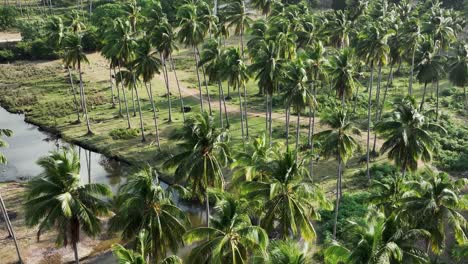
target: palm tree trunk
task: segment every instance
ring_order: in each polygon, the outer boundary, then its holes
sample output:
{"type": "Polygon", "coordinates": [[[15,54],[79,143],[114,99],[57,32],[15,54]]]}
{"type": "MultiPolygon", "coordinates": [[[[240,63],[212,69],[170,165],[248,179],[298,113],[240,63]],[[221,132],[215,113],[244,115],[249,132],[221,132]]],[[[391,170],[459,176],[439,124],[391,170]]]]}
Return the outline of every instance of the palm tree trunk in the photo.
{"type": "Polygon", "coordinates": [[[268,139],[269,142],[268,133],[268,126],[269,122],[268,118],[269,112],[269,107],[268,92],[265,91],[265,135],[268,139]]]}
{"type": "Polygon", "coordinates": [[[72,90],[74,101],[74,103],[76,107],[77,119],[77,123],[79,123],[81,122],[80,117],[80,105],[76,97],[76,91],[74,85],[74,81],[71,72],[70,67],[67,67],[68,72],[69,76],[69,78],[72,90]]]}
{"type": "Polygon", "coordinates": [[[136,83],[136,80],[135,75],[132,70],[133,86],[133,87],[135,91],[137,102],[138,109],[140,122],[140,127],[142,139],[142,143],[146,141],[144,130],[144,126],[142,114],[141,108],[140,99],[136,83]]]}
{"type": "Polygon", "coordinates": [[[237,89],[239,100],[239,104],[241,120],[241,128],[242,138],[243,142],[245,142],[244,129],[244,119],[243,115],[244,115],[242,103],[242,97],[240,91],[240,87],[237,88],[237,89]]]}
{"type": "Polygon", "coordinates": [[[425,82],[424,85],[423,93],[420,105],[420,107],[419,111],[421,112],[423,109],[423,107],[425,99],[427,87],[427,82],[425,82]]]}
{"type": "Polygon", "coordinates": [[[79,264],[79,258],[77,244],[76,242],[73,242],[72,245],[74,253],[75,263],[75,264],[79,264]]]}
{"type": "Polygon", "coordinates": [[[223,117],[222,100],[222,90],[221,83],[222,82],[218,81],[218,90],[219,106],[219,112],[220,126],[221,130],[224,126],[223,121],[223,117]]]}
{"type": "Polygon", "coordinates": [[[297,111],[297,116],[296,133],[296,140],[295,144],[296,154],[296,161],[297,163],[299,148],[300,131],[300,111],[297,111]]]}
{"type": "Polygon", "coordinates": [[[241,58],[244,59],[244,45],[243,40],[244,30],[244,26],[245,25],[241,24],[240,37],[241,58]]]}
{"type": "Polygon", "coordinates": [[[371,119],[371,113],[372,93],[373,83],[374,67],[374,63],[372,60],[371,65],[370,83],[369,86],[368,104],[367,123],[367,140],[366,161],[366,171],[367,177],[370,181],[371,178],[370,171],[370,139],[371,119]]]}
{"type": "Polygon", "coordinates": [[[226,128],[229,128],[230,126],[228,115],[227,106],[226,107],[226,102],[223,89],[222,84],[222,83],[223,82],[219,81],[221,96],[222,102],[223,102],[225,118],[226,120],[226,128]]]}
{"type": "Polygon", "coordinates": [[[116,107],[115,100],[113,85],[112,74],[112,69],[110,65],[109,68],[109,79],[111,91],[111,98],[112,104],[112,108],[115,108],[116,107]]]}
{"type": "Polygon", "coordinates": [[[439,113],[439,80],[437,80],[436,83],[436,121],[438,121],[439,113]]]}
{"type": "Polygon", "coordinates": [[[172,54],[169,54],[169,57],[171,65],[173,71],[177,86],[179,94],[180,104],[181,102],[181,107],[183,118],[184,124],[186,119],[185,114],[184,104],[181,92],[179,81],[176,70],[174,60],[173,62],[172,54]]]}
{"type": "Polygon", "coordinates": [[[121,84],[121,85],[124,101],[126,110],[126,114],[128,126],[128,129],[131,129],[130,117],[129,112],[128,105],[126,97],[125,88],[123,82],[120,63],[119,61],[118,68],[120,76],[121,84]]]}
{"type": "Polygon", "coordinates": [[[226,98],[224,99],[229,100],[232,98],[230,94],[231,94],[231,91],[229,81],[227,84],[228,89],[228,93],[226,98]]]}
{"type": "Polygon", "coordinates": [[[4,214],[4,218],[7,228],[9,235],[13,240],[18,258],[18,263],[22,264],[23,263],[20,252],[17,239],[7,212],[7,211],[3,198],[0,193],[0,209],[3,213],[4,214]]]}
{"type": "Polygon", "coordinates": [[[386,86],[384,92],[384,94],[381,106],[379,111],[379,115],[377,121],[380,121],[381,117],[385,107],[386,97],[387,97],[388,89],[391,84],[391,81],[393,77],[393,74],[394,62],[392,62],[390,68],[389,76],[388,77],[386,86]]]}
{"type": "Polygon", "coordinates": [[[289,124],[290,110],[288,105],[286,108],[286,124],[285,122],[286,130],[286,146],[289,151],[289,124]]]}
{"type": "Polygon", "coordinates": [[[356,92],[355,91],[355,96],[353,105],[353,109],[352,113],[354,114],[356,111],[357,104],[358,100],[359,90],[360,85],[357,85],[356,92]]]}
{"type": "MultiPolygon", "coordinates": [[[[382,63],[379,63],[378,78],[377,88],[376,95],[376,108],[375,119],[375,123],[377,123],[379,119],[380,100],[381,81],[382,79],[382,63]]],[[[374,154],[376,151],[376,144],[377,134],[375,130],[374,132],[373,151],[374,154]]]]}
{"type": "Polygon", "coordinates": [[[466,87],[464,85],[463,88],[465,100],[465,109],[468,110],[468,95],[466,91],[466,87]]]}
{"type": "Polygon", "coordinates": [[[83,102],[83,106],[84,112],[86,118],[87,130],[87,135],[92,135],[93,133],[91,129],[89,119],[87,107],[86,100],[85,92],[83,84],[81,68],[81,63],[79,59],[78,61],[78,67],[80,82],[80,90],[81,88],[83,99],[82,97],[83,102]]]}
{"type": "MultiPolygon", "coordinates": [[[[313,177],[313,164],[314,156],[313,158],[314,150],[314,136],[313,138],[315,127],[315,116],[316,112],[314,108],[312,115],[310,129],[311,127],[311,133],[310,131],[311,136],[310,141],[310,149],[312,157],[311,156],[309,167],[309,172],[310,178],[312,181],[313,177]]],[[[314,98],[316,98],[316,90],[315,85],[313,89],[314,98]]]]}
{"type": "Polygon", "coordinates": [[[270,102],[268,103],[270,104],[269,109],[269,133],[270,145],[271,147],[273,142],[272,133],[272,117],[273,99],[273,94],[270,94],[269,99],[270,102]]]}
{"type": "Polygon", "coordinates": [[[131,92],[132,107],[133,111],[133,117],[136,117],[136,110],[135,103],[134,94],[134,90],[132,87],[131,92]]]}
{"type": "Polygon", "coordinates": [[[416,46],[414,46],[413,49],[411,65],[410,75],[409,86],[409,92],[408,90],[409,95],[411,95],[413,94],[413,90],[412,88],[413,82],[414,68],[415,58],[416,46]]]}
{"type": "MultiPolygon", "coordinates": [[[[158,119],[154,102],[153,98],[152,87],[151,82],[149,82],[149,92],[151,104],[153,112],[153,116],[155,128],[156,141],[158,148],[159,150],[160,148],[160,143],[159,132],[158,123],[158,119]]],[[[147,84],[145,81],[145,85],[147,88],[147,84]]]]}
{"type": "Polygon", "coordinates": [[[169,78],[167,70],[166,61],[166,60],[161,54],[161,60],[163,64],[163,73],[165,77],[166,83],[167,96],[168,106],[168,121],[169,123],[172,122],[172,106],[170,97],[171,93],[170,94],[169,78]]]}
{"type": "Polygon", "coordinates": [[[249,135],[248,121],[247,104],[247,92],[245,83],[243,84],[244,96],[244,106],[243,106],[245,114],[244,113],[245,120],[246,136],[248,139],[249,135]]]}
{"type": "MultiPolygon", "coordinates": [[[[117,97],[119,108],[119,117],[123,117],[122,111],[121,100],[120,96],[120,92],[117,82],[116,84],[117,97]]],[[[115,66],[113,69],[114,76],[116,76],[115,66]]]]}
{"type": "Polygon", "coordinates": [[[206,199],[205,197],[206,203],[206,217],[207,227],[211,226],[210,225],[210,223],[209,219],[210,213],[209,198],[208,191],[204,191],[207,193],[205,195],[206,199]]]}
{"type": "Polygon", "coordinates": [[[212,115],[211,99],[209,90],[208,86],[208,82],[207,82],[205,69],[203,65],[202,66],[202,71],[204,80],[204,84],[206,91],[208,101],[209,111],[210,115],[212,115]]]}
{"type": "Polygon", "coordinates": [[[196,67],[196,72],[198,84],[199,92],[200,102],[200,106],[201,112],[204,112],[203,97],[201,88],[201,84],[199,72],[198,56],[197,51],[197,49],[194,45],[194,52],[196,67]]]}
{"type": "Polygon", "coordinates": [[[335,239],[336,241],[337,225],[338,217],[341,194],[340,191],[341,187],[340,185],[341,179],[342,163],[341,158],[338,154],[338,164],[339,162],[338,171],[338,176],[336,186],[336,194],[335,213],[334,217],[333,234],[333,239],[335,239]]]}

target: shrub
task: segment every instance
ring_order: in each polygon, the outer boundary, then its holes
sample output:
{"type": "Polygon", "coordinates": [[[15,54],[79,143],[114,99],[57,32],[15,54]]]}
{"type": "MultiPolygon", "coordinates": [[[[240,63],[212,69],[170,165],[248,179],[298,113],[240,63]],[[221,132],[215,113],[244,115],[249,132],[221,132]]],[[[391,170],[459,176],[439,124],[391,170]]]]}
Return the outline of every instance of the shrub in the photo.
{"type": "Polygon", "coordinates": [[[48,44],[45,40],[41,39],[37,39],[31,43],[31,58],[34,59],[55,59],[59,58],[59,55],[55,52],[54,48],[49,45],[48,44]]]}
{"type": "Polygon", "coordinates": [[[116,129],[112,130],[109,134],[112,138],[114,140],[125,139],[129,139],[137,137],[139,135],[140,131],[139,129],[132,129],[118,128],[120,129],[116,129]]]}
{"type": "Polygon", "coordinates": [[[45,21],[42,19],[36,19],[32,20],[25,20],[20,23],[19,23],[18,27],[20,30],[21,35],[23,41],[33,41],[37,39],[41,38],[45,36],[45,21]]]}
{"type": "Polygon", "coordinates": [[[0,50],[0,63],[9,62],[13,60],[14,59],[14,55],[12,51],[10,50],[0,50]]]}
{"type": "Polygon", "coordinates": [[[14,26],[16,22],[16,18],[18,14],[16,9],[14,7],[4,6],[2,7],[0,7],[0,30],[4,30],[10,28],[14,26]]]}
{"type": "Polygon", "coordinates": [[[26,59],[31,58],[31,44],[32,43],[28,42],[21,41],[20,43],[19,41],[13,49],[13,53],[15,54],[15,59],[26,59]]]}
{"type": "Polygon", "coordinates": [[[96,27],[90,26],[85,32],[82,38],[83,51],[90,52],[96,51],[101,45],[98,36],[96,27]]]}

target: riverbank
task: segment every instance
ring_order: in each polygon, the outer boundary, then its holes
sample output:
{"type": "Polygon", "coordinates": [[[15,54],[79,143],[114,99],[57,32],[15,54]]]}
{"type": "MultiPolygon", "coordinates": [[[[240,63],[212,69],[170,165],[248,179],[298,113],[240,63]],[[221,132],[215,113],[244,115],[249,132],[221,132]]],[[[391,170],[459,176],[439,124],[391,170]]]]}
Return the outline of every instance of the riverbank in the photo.
{"type": "MultiPolygon", "coordinates": [[[[17,182],[10,182],[6,183],[0,183],[0,191],[8,207],[8,212],[18,240],[23,260],[26,264],[55,264],[72,262],[74,258],[72,247],[60,247],[55,244],[56,236],[57,235],[55,231],[44,232],[38,242],[37,237],[37,229],[27,227],[24,216],[24,208],[23,210],[25,184],[17,182]]],[[[79,246],[80,256],[84,259],[92,258],[103,253],[111,249],[111,245],[120,241],[118,234],[110,234],[105,232],[94,238],[83,236],[79,246]]],[[[1,264],[17,263],[17,257],[13,241],[8,238],[8,234],[2,218],[0,218],[0,248],[1,264]]],[[[104,225],[107,223],[107,219],[103,219],[104,225]]]]}

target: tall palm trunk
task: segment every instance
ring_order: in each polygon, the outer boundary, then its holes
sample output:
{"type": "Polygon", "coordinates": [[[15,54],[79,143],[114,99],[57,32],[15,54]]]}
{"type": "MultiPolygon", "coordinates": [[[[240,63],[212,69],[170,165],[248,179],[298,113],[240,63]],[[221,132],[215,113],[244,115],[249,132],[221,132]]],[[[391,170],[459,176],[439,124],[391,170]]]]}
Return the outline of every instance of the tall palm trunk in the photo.
{"type": "Polygon", "coordinates": [[[296,140],[295,144],[296,154],[296,163],[298,159],[299,147],[300,131],[300,111],[297,111],[297,116],[296,133],[296,140]]]}
{"type": "MultiPolygon", "coordinates": [[[[156,142],[158,147],[159,150],[160,148],[160,140],[159,136],[158,119],[156,109],[153,98],[152,87],[151,82],[149,82],[149,95],[153,112],[154,125],[155,125],[156,142]]],[[[145,85],[147,88],[147,84],[145,81],[145,85]]]]}
{"type": "MultiPolygon", "coordinates": [[[[309,108],[310,113],[309,114],[309,130],[310,128],[309,137],[309,144],[311,153],[311,157],[309,165],[309,174],[311,181],[313,178],[313,164],[314,156],[313,158],[314,150],[314,136],[313,138],[315,127],[315,117],[316,111],[314,108],[312,113],[312,108],[309,108]]],[[[311,84],[313,85],[313,92],[314,100],[316,97],[316,90],[315,85],[311,84]]]]}
{"type": "MultiPolygon", "coordinates": [[[[210,117],[212,114],[211,99],[209,90],[208,85],[208,83],[206,77],[206,72],[204,66],[203,64],[201,67],[203,76],[204,84],[206,92],[208,103],[210,117]]],[[[197,47],[197,52],[199,58],[200,54],[198,49],[197,47]]]]}
{"type": "Polygon", "coordinates": [[[87,129],[87,135],[92,135],[93,133],[91,129],[89,119],[86,101],[86,97],[84,88],[83,84],[81,68],[81,62],[82,61],[78,60],[78,67],[80,83],[80,89],[82,94],[83,108],[86,119],[87,129]]]}
{"type": "Polygon", "coordinates": [[[132,70],[133,86],[133,88],[135,91],[137,101],[138,113],[139,111],[140,127],[142,139],[142,143],[146,141],[146,139],[144,131],[144,126],[142,113],[141,108],[140,99],[136,83],[136,80],[135,75],[132,70]]]}
{"type": "Polygon", "coordinates": [[[219,112],[220,126],[221,130],[224,126],[223,121],[223,117],[222,100],[222,92],[221,83],[222,82],[218,81],[218,89],[219,105],[219,112]]]}
{"type": "Polygon", "coordinates": [[[339,162],[338,171],[338,176],[336,186],[336,200],[334,216],[333,233],[333,239],[335,239],[336,241],[337,225],[339,210],[339,208],[341,196],[341,187],[342,167],[342,161],[340,156],[338,154],[338,164],[339,162]]]}
{"type": "Polygon", "coordinates": [[[204,112],[203,95],[202,96],[201,84],[199,72],[199,68],[198,57],[197,48],[198,47],[194,46],[194,54],[196,66],[196,72],[198,84],[199,93],[200,105],[201,112],[204,112]]]}
{"type": "Polygon", "coordinates": [[[112,108],[115,108],[116,106],[114,92],[113,83],[112,72],[112,68],[113,67],[109,66],[109,78],[111,93],[112,108]]]}
{"type": "Polygon", "coordinates": [[[245,124],[246,132],[246,136],[248,139],[249,135],[248,121],[247,104],[247,92],[245,83],[243,84],[244,98],[244,107],[243,105],[244,110],[245,124]]]}
{"type": "Polygon", "coordinates": [[[439,81],[437,78],[436,85],[436,121],[438,121],[439,113],[439,81]]]}
{"type": "MultiPolygon", "coordinates": [[[[74,85],[74,81],[71,72],[70,67],[67,67],[69,78],[69,80],[71,85],[74,101],[74,102],[76,109],[77,117],[77,121],[75,122],[79,123],[81,122],[80,117],[80,105],[76,97],[76,91],[74,85]]],[[[80,93],[81,95],[81,92],[80,93]]]]}
{"type": "Polygon", "coordinates": [[[289,125],[290,113],[290,109],[288,105],[286,108],[285,127],[286,125],[286,146],[289,151],[289,125]]]}
{"type": "Polygon", "coordinates": [[[390,68],[389,77],[388,75],[387,83],[385,88],[383,97],[381,106],[379,112],[378,118],[377,121],[380,121],[381,117],[385,107],[386,97],[387,97],[388,89],[390,86],[393,78],[393,74],[394,62],[392,62],[390,68]]]}
{"type": "Polygon", "coordinates": [[[465,100],[465,109],[468,110],[468,95],[466,91],[466,87],[464,86],[463,85],[463,89],[465,100]]]}
{"type": "Polygon", "coordinates": [[[269,99],[269,133],[270,145],[271,147],[273,142],[272,133],[272,117],[273,101],[273,94],[270,94],[269,99]]]}
{"type": "Polygon", "coordinates": [[[427,82],[425,82],[424,85],[423,93],[420,105],[420,107],[419,111],[421,112],[423,109],[425,99],[426,95],[427,87],[427,82]]]}
{"type": "Polygon", "coordinates": [[[18,242],[9,217],[7,211],[3,198],[0,193],[0,209],[3,213],[4,218],[7,228],[9,235],[13,240],[18,258],[18,263],[23,263],[21,256],[20,250],[19,249],[18,242]]]}
{"type": "Polygon", "coordinates": [[[243,142],[245,142],[244,125],[244,114],[243,110],[242,97],[240,91],[240,87],[237,87],[238,96],[239,100],[239,106],[241,121],[241,130],[242,138],[243,142]]]}
{"type": "Polygon", "coordinates": [[[206,192],[206,199],[205,197],[206,203],[206,217],[207,227],[211,226],[210,225],[209,216],[210,218],[210,211],[209,200],[208,191],[204,191],[206,192]]]}
{"type": "Polygon", "coordinates": [[[223,89],[222,84],[222,83],[223,82],[219,81],[221,96],[222,102],[223,102],[225,118],[226,120],[226,127],[229,128],[230,126],[228,114],[226,103],[226,102],[223,89]]]}
{"type": "Polygon", "coordinates": [[[180,85],[176,70],[174,60],[173,62],[172,54],[169,54],[169,57],[172,70],[173,71],[176,82],[176,83],[178,90],[181,107],[184,124],[186,119],[185,114],[184,104],[180,87],[180,85]]]}
{"type": "Polygon", "coordinates": [[[371,177],[370,172],[370,140],[371,120],[371,114],[372,94],[373,83],[374,71],[374,61],[371,61],[371,69],[370,80],[369,89],[368,94],[369,92],[368,99],[368,103],[367,124],[367,138],[366,159],[366,171],[367,177],[370,181],[371,177]]]}
{"type": "Polygon", "coordinates": [[[412,90],[413,83],[414,67],[415,61],[416,45],[413,47],[412,58],[411,64],[410,77],[409,84],[409,88],[408,92],[410,96],[411,95],[413,94],[413,88],[412,90]]]}
{"type": "Polygon", "coordinates": [[[268,94],[269,94],[266,90],[265,93],[265,134],[269,142],[269,136],[268,131],[269,131],[268,127],[269,121],[269,103],[268,94]]]}
{"type": "MultiPolygon", "coordinates": [[[[123,117],[122,111],[121,100],[120,95],[120,91],[117,83],[116,83],[117,99],[119,107],[119,117],[123,117]]],[[[114,76],[116,76],[115,66],[113,69],[114,76]]]]}
{"type": "Polygon", "coordinates": [[[128,129],[131,129],[130,117],[129,112],[128,105],[126,97],[125,88],[123,82],[120,63],[119,61],[118,68],[120,76],[121,84],[121,85],[124,101],[126,112],[127,121],[128,125],[128,129]]]}
{"type": "MultiPolygon", "coordinates": [[[[378,79],[376,95],[376,102],[375,123],[377,123],[379,119],[380,100],[381,81],[382,79],[382,63],[379,63],[378,75],[378,79]]],[[[374,154],[376,151],[376,144],[377,134],[375,130],[374,132],[373,151],[374,154]]]]}
{"type": "Polygon", "coordinates": [[[171,95],[170,91],[169,78],[167,70],[166,62],[166,58],[163,58],[165,57],[161,55],[161,59],[163,66],[163,72],[165,80],[166,87],[167,93],[168,111],[168,121],[169,123],[172,122],[172,106],[170,96],[171,95]]]}
{"type": "Polygon", "coordinates": [[[131,97],[132,103],[133,117],[136,117],[136,112],[135,101],[134,94],[135,92],[132,86],[131,91],[131,97]]]}

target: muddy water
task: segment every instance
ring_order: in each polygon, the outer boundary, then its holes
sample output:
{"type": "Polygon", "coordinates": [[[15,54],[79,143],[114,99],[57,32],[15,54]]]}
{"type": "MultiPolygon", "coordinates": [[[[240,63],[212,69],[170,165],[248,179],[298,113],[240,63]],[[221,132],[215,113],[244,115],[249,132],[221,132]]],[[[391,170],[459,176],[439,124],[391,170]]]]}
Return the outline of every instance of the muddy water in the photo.
{"type": "MultiPolygon", "coordinates": [[[[14,133],[12,137],[8,138],[4,138],[7,142],[9,146],[1,149],[8,159],[8,165],[0,165],[0,182],[11,181],[26,181],[32,177],[36,176],[41,172],[41,168],[36,164],[37,159],[47,155],[49,151],[56,150],[63,146],[74,146],[80,155],[81,169],[80,174],[82,183],[101,183],[109,185],[115,193],[126,180],[126,176],[136,169],[118,161],[108,158],[101,154],[84,149],[70,144],[50,134],[39,130],[37,126],[29,124],[24,121],[24,115],[8,113],[4,108],[0,107],[0,128],[4,128],[11,129],[14,133]]],[[[189,216],[193,226],[199,226],[204,225],[205,218],[203,209],[196,205],[176,202],[189,216]]],[[[117,263],[111,254],[104,254],[89,263],[117,263]]],[[[183,257],[187,256],[190,248],[186,247],[180,250],[177,255],[183,257]]],[[[164,183],[163,187],[168,187],[164,183]]]]}

